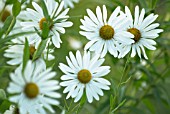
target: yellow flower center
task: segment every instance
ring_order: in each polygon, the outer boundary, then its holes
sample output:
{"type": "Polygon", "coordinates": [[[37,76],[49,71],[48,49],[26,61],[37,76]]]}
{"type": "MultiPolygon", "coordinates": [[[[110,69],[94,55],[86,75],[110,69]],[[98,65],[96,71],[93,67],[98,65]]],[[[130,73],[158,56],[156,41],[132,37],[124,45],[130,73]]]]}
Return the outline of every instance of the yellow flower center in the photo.
{"type": "Polygon", "coordinates": [[[4,22],[6,22],[4,21],[8,18],[7,17],[11,15],[9,11],[8,10],[4,10],[4,12],[2,12],[2,14],[1,21],[4,22]]]}
{"type": "Polygon", "coordinates": [[[24,91],[25,94],[28,98],[33,99],[31,98],[36,98],[39,93],[39,89],[37,85],[34,83],[30,83],[26,84],[24,91]]]}
{"type": "Polygon", "coordinates": [[[141,37],[141,33],[138,29],[134,28],[131,28],[127,30],[129,32],[134,35],[134,41],[137,42],[139,41],[141,37]]]}
{"type": "Polygon", "coordinates": [[[91,80],[92,76],[89,70],[83,69],[79,71],[77,76],[79,81],[82,83],[86,84],[87,83],[91,80]]]}
{"type": "Polygon", "coordinates": [[[36,51],[35,46],[31,45],[30,46],[30,59],[33,59],[33,56],[35,52],[36,51]]]}
{"type": "MultiPolygon", "coordinates": [[[[39,22],[39,26],[40,30],[43,30],[43,23],[48,21],[45,19],[47,18],[42,18],[39,22]]],[[[51,30],[53,26],[53,24],[51,22],[49,28],[51,30]]]]}
{"type": "Polygon", "coordinates": [[[103,38],[105,40],[109,40],[113,38],[114,34],[114,29],[109,25],[105,25],[101,27],[99,33],[101,38],[103,38]]]}
{"type": "Polygon", "coordinates": [[[39,22],[39,27],[42,31],[43,27],[43,22],[46,22],[46,18],[42,18],[39,22]]]}

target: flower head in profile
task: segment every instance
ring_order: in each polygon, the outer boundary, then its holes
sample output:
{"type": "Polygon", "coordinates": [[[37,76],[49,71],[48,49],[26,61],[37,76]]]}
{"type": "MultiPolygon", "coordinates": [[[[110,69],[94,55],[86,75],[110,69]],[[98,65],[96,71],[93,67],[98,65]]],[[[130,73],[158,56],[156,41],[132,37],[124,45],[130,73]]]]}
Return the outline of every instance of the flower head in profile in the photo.
{"type": "Polygon", "coordinates": [[[80,1],[78,0],[58,0],[60,1],[64,1],[64,7],[67,8],[67,7],[74,8],[74,3],[78,3],[80,1]]]}
{"type": "Polygon", "coordinates": [[[48,109],[50,112],[54,113],[54,111],[51,105],[58,105],[59,103],[59,101],[55,98],[60,98],[61,96],[60,94],[55,91],[61,87],[58,85],[58,81],[54,80],[52,80],[56,75],[56,73],[51,71],[51,68],[45,69],[44,69],[42,65],[36,65],[34,64],[30,61],[29,60],[23,72],[22,71],[22,65],[18,67],[15,71],[15,72],[10,74],[10,77],[12,81],[9,83],[9,87],[7,89],[8,93],[13,94],[9,99],[12,102],[16,103],[18,106],[19,110],[21,114],[46,114],[44,109],[48,109]]]}
{"type": "Polygon", "coordinates": [[[85,50],[89,49],[90,51],[94,51],[99,54],[101,54],[101,57],[104,57],[106,54],[108,52],[114,56],[115,57],[119,56],[118,55],[118,51],[122,50],[121,49],[119,46],[119,43],[127,44],[131,44],[135,42],[130,38],[133,38],[133,35],[126,31],[125,27],[126,28],[128,24],[128,21],[124,15],[119,15],[120,13],[120,7],[117,7],[113,12],[107,21],[107,10],[105,5],[103,5],[103,11],[100,10],[102,9],[98,6],[96,9],[96,15],[89,9],[87,9],[88,16],[84,16],[84,20],[82,19],[81,18],[82,25],[79,27],[84,31],[80,31],[80,34],[84,36],[89,40],[91,40],[86,44],[85,49],[85,50]]]}
{"type": "Polygon", "coordinates": [[[125,14],[130,21],[127,29],[128,32],[134,35],[134,39],[133,37],[134,43],[129,45],[122,44],[123,49],[119,56],[119,57],[123,57],[128,53],[131,51],[131,57],[134,57],[137,53],[140,58],[141,58],[142,52],[143,54],[145,59],[149,59],[148,58],[145,51],[144,47],[145,47],[150,50],[154,50],[156,49],[154,45],[156,45],[156,42],[153,40],[159,36],[159,32],[160,33],[164,31],[161,29],[157,29],[158,26],[159,28],[159,23],[152,23],[157,19],[158,15],[154,15],[153,13],[145,17],[145,9],[142,9],[140,14],[139,9],[139,7],[137,6],[135,7],[134,20],[131,13],[128,7],[126,5],[125,10],[125,14]]]}
{"type": "Polygon", "coordinates": [[[70,96],[73,98],[75,98],[74,102],[76,102],[80,100],[84,93],[85,93],[89,103],[91,103],[93,100],[94,97],[97,100],[99,100],[99,96],[103,96],[103,91],[101,90],[109,90],[110,88],[109,89],[110,82],[103,78],[102,77],[106,75],[110,72],[110,67],[108,66],[101,66],[104,61],[104,59],[99,59],[100,55],[96,55],[93,57],[91,57],[90,52],[85,52],[83,56],[82,57],[79,51],[78,52],[77,50],[76,55],[75,57],[72,52],[69,53],[69,57],[66,57],[66,58],[68,65],[66,65],[62,63],[59,64],[59,68],[65,73],[60,79],[64,81],[60,83],[60,85],[65,87],[64,91],[63,92],[68,94],[66,98],[67,100],[70,96]]]}
{"type": "MultiPolygon", "coordinates": [[[[10,42],[12,42],[12,45],[9,45],[9,48],[5,50],[4,56],[11,59],[12,60],[7,61],[7,64],[12,65],[18,65],[22,63],[24,54],[24,49],[25,39],[24,37],[21,37],[14,39],[10,42]]],[[[33,36],[28,36],[27,38],[29,45],[30,56],[30,60],[32,60],[35,53],[38,47],[38,45],[36,45],[39,40],[39,36],[37,35],[31,35],[33,36]]],[[[55,58],[51,53],[55,52],[54,51],[53,49],[49,49],[49,52],[46,45],[46,47],[44,51],[43,50],[42,56],[35,60],[36,65],[37,64],[41,63],[40,62],[45,64],[43,59],[53,60],[55,58]]],[[[45,66],[44,64],[43,66],[45,66]]]]}
{"type": "MultiPolygon", "coordinates": [[[[51,36],[52,42],[53,43],[55,47],[60,48],[60,43],[62,43],[60,36],[60,33],[64,34],[65,32],[65,27],[69,27],[73,25],[73,23],[66,20],[70,17],[67,14],[69,10],[68,8],[63,11],[62,10],[64,6],[64,2],[62,2],[59,4],[54,0],[44,0],[46,6],[48,11],[49,17],[50,15],[50,20],[48,20],[49,22],[47,23],[49,27],[50,33],[49,31],[49,36],[51,36]]],[[[21,22],[22,29],[25,30],[34,30],[34,26],[37,30],[42,31],[44,27],[43,28],[43,23],[48,21],[47,20],[45,17],[42,9],[37,3],[33,2],[32,3],[32,4],[35,10],[28,8],[27,9],[25,12],[26,17],[31,21],[29,21],[21,22]]]]}

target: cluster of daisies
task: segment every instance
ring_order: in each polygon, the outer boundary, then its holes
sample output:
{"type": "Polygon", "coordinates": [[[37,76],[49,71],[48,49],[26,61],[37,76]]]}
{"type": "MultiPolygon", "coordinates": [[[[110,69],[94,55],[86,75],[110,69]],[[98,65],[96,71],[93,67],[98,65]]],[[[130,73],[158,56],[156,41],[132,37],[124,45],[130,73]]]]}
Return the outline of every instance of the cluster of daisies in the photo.
{"type": "Polygon", "coordinates": [[[60,63],[59,67],[64,74],[61,77],[62,82],[55,80],[56,72],[52,71],[52,68],[46,68],[46,64],[44,61],[54,60],[53,52],[54,52],[56,48],[60,48],[62,42],[61,37],[65,32],[65,27],[70,27],[74,24],[68,20],[69,18],[68,12],[69,10],[68,6],[74,8],[73,2],[80,2],[77,0],[61,0],[59,3],[54,0],[44,0],[49,15],[49,19],[46,19],[44,12],[40,5],[33,1],[32,4],[33,8],[27,8],[21,11],[20,15],[17,17],[17,21],[13,29],[10,34],[14,34],[19,32],[36,31],[41,34],[45,27],[44,22],[48,24],[49,33],[47,38],[44,40],[47,40],[45,48],[40,56],[33,61],[34,55],[43,40],[37,32],[31,34],[18,37],[13,39],[8,49],[5,50],[4,56],[11,59],[6,64],[13,65],[19,65],[14,72],[10,74],[11,81],[7,90],[10,95],[9,100],[17,105],[16,111],[18,111],[22,114],[45,114],[48,112],[55,113],[55,111],[52,107],[52,105],[59,105],[59,99],[62,95],[56,91],[62,86],[65,88],[63,93],[67,93],[66,99],[73,98],[76,103],[85,95],[89,103],[93,103],[93,99],[99,100],[99,97],[104,95],[103,90],[109,90],[111,83],[103,77],[107,75],[110,71],[110,66],[102,66],[105,60],[104,58],[107,53],[108,52],[115,57],[121,58],[125,57],[129,52],[133,58],[137,54],[141,59],[144,55],[144,59],[148,59],[144,48],[151,50],[155,50],[156,43],[153,39],[157,38],[159,33],[164,31],[161,29],[157,29],[160,23],[153,23],[159,15],[150,14],[146,17],[145,12],[143,8],[140,13],[138,5],[135,9],[134,15],[132,15],[128,7],[125,7],[125,12],[121,11],[120,7],[116,7],[108,19],[107,13],[107,9],[105,5],[101,8],[98,5],[95,13],[89,9],[87,9],[87,16],[80,20],[82,24],[80,34],[86,37],[89,41],[84,48],[84,55],[77,49],[75,56],[71,51],[66,58],[67,64],[60,63]],[[23,70],[24,45],[26,41],[28,41],[29,47],[29,60],[23,70]],[[50,49],[51,45],[55,48],[50,49]]]}

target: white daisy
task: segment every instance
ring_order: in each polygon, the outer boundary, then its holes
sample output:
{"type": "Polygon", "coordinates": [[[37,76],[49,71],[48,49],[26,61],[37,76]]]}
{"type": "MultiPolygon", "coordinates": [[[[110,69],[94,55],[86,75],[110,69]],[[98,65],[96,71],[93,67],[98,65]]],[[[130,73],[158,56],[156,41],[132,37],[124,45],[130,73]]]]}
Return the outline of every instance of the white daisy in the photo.
{"type": "MultiPolygon", "coordinates": [[[[64,34],[65,32],[64,26],[65,27],[69,27],[73,25],[73,23],[66,20],[70,17],[67,14],[69,10],[68,8],[63,11],[62,11],[64,4],[64,2],[61,2],[60,5],[54,0],[44,0],[45,3],[48,10],[48,14],[49,14],[51,20],[49,25],[50,29],[49,36],[52,36],[52,43],[53,43],[55,47],[60,48],[60,43],[62,43],[61,39],[60,38],[60,33],[64,34]]],[[[46,20],[45,16],[44,16],[42,8],[36,3],[34,2],[32,2],[32,4],[35,10],[28,8],[27,9],[25,12],[26,17],[32,21],[21,22],[22,29],[25,30],[34,30],[34,27],[41,31],[43,28],[43,22],[47,21],[46,20]]]]}
{"type": "MultiPolygon", "coordinates": [[[[25,37],[20,37],[12,40],[12,45],[9,45],[9,48],[5,50],[4,56],[8,58],[11,58],[11,60],[7,61],[7,64],[12,65],[17,65],[22,63],[23,59],[24,51],[25,37]]],[[[30,59],[32,59],[35,52],[38,47],[37,46],[39,45],[36,45],[36,42],[39,41],[39,36],[37,35],[33,35],[31,36],[27,36],[28,41],[30,48],[30,59]]],[[[54,51],[53,49],[49,49],[49,50],[48,52],[47,45],[45,49],[43,52],[41,57],[36,60],[35,61],[38,65],[40,61],[41,62],[45,64],[43,59],[52,60],[55,58],[51,53],[55,52],[54,51]],[[47,57],[48,54],[48,59],[47,57]]]]}
{"type": "Polygon", "coordinates": [[[65,8],[69,7],[74,8],[74,3],[78,3],[80,1],[78,0],[58,0],[60,1],[64,1],[64,8],[65,8]]]}
{"type": "Polygon", "coordinates": [[[67,100],[70,96],[73,98],[75,98],[74,102],[75,102],[79,101],[83,94],[85,89],[86,96],[88,100],[88,101],[90,104],[93,100],[94,97],[97,100],[99,100],[99,96],[103,96],[103,92],[102,89],[104,90],[108,90],[110,89],[108,85],[110,85],[110,82],[103,78],[102,77],[106,75],[110,72],[110,67],[108,66],[102,66],[100,65],[104,62],[104,58],[100,59],[99,60],[100,55],[95,55],[95,56],[91,58],[90,53],[91,52],[84,53],[84,56],[81,56],[80,52],[78,51],[77,50],[76,55],[75,57],[71,51],[69,54],[70,58],[68,57],[66,57],[66,58],[68,65],[68,66],[62,63],[59,64],[59,68],[66,74],[61,77],[61,81],[62,80],[64,81],[60,83],[60,85],[66,87],[63,92],[64,93],[68,93],[67,97],[66,98],[67,100]]]}
{"type": "Polygon", "coordinates": [[[157,19],[158,15],[151,14],[146,17],[145,16],[145,9],[142,9],[140,14],[139,9],[139,7],[137,6],[135,7],[134,20],[133,18],[130,11],[128,7],[126,5],[125,9],[125,13],[128,19],[130,20],[129,23],[127,30],[130,33],[134,35],[134,39],[132,40],[136,41],[132,44],[127,45],[123,44],[122,45],[123,49],[124,48],[120,54],[119,57],[123,57],[129,52],[132,50],[131,55],[131,57],[134,57],[136,54],[136,52],[141,59],[141,54],[142,52],[146,60],[147,59],[148,59],[147,55],[146,55],[144,47],[145,47],[150,50],[154,50],[156,49],[154,45],[156,45],[156,42],[153,40],[159,36],[158,33],[160,33],[164,31],[161,29],[156,29],[159,25],[159,23],[152,23],[157,19]]]}
{"type": "Polygon", "coordinates": [[[21,64],[15,71],[15,72],[10,74],[10,77],[12,81],[9,84],[9,88],[8,86],[7,90],[10,94],[14,94],[8,99],[12,102],[13,102],[17,103],[21,114],[37,114],[41,113],[42,114],[46,114],[45,110],[44,108],[48,109],[50,112],[54,113],[54,111],[51,106],[52,105],[58,105],[59,103],[59,101],[55,99],[61,97],[61,95],[55,91],[61,87],[58,85],[58,81],[54,80],[50,80],[56,76],[56,73],[51,71],[51,68],[44,70],[43,66],[41,65],[36,65],[34,64],[30,61],[28,61],[27,65],[23,73],[22,70],[21,64]]]}
{"type": "Polygon", "coordinates": [[[125,29],[128,24],[128,20],[126,18],[125,20],[125,15],[119,15],[120,11],[120,7],[117,7],[113,12],[107,22],[107,10],[104,4],[103,6],[103,13],[98,5],[98,7],[96,9],[97,18],[96,15],[89,9],[87,9],[87,12],[89,17],[85,16],[84,19],[85,20],[81,19],[82,25],[81,24],[80,28],[85,31],[80,31],[80,34],[84,36],[89,40],[91,40],[86,44],[85,49],[85,50],[90,49],[90,51],[94,51],[97,53],[101,53],[101,57],[103,57],[106,55],[107,51],[115,57],[119,56],[118,55],[118,51],[120,50],[119,46],[119,42],[122,43],[127,44],[131,44],[135,42],[131,39],[133,36],[133,35],[127,32],[126,29],[125,29]]]}

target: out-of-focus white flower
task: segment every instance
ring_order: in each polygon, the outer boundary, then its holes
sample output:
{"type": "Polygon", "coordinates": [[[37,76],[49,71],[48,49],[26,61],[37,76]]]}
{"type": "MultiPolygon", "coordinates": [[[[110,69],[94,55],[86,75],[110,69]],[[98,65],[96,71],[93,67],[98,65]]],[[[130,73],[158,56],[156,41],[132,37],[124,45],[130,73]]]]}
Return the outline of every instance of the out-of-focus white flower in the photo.
{"type": "MultiPolygon", "coordinates": [[[[50,28],[49,36],[51,36],[52,42],[53,43],[55,47],[60,48],[60,43],[62,43],[61,39],[60,38],[60,33],[64,34],[65,32],[65,27],[69,27],[73,25],[73,23],[66,20],[70,17],[67,14],[69,10],[68,8],[63,11],[62,10],[64,6],[64,2],[62,2],[59,4],[54,0],[44,0],[45,2],[46,8],[47,6],[49,17],[50,15],[50,19],[49,30],[50,28]]],[[[27,9],[25,12],[26,17],[32,21],[21,22],[22,29],[25,30],[34,30],[34,27],[41,31],[43,28],[43,23],[47,21],[43,13],[43,12],[42,8],[37,4],[38,3],[32,2],[32,4],[35,10],[28,8],[27,9]]]]}
{"type": "Polygon", "coordinates": [[[104,57],[106,54],[108,52],[114,56],[115,57],[119,56],[118,55],[118,51],[122,50],[121,49],[119,45],[119,43],[127,44],[131,44],[134,43],[133,39],[133,35],[128,32],[127,32],[126,28],[128,25],[128,20],[127,20],[125,15],[119,15],[120,13],[120,7],[117,7],[113,12],[107,21],[107,10],[105,5],[103,5],[103,11],[100,10],[102,9],[98,6],[96,9],[96,15],[89,9],[87,9],[88,16],[84,16],[84,21],[82,18],[81,21],[82,25],[79,27],[84,31],[80,31],[80,34],[84,36],[89,40],[91,40],[86,44],[85,49],[85,50],[89,49],[90,51],[94,51],[99,54],[101,54],[101,57],[104,57]]]}
{"type": "Polygon", "coordinates": [[[0,19],[0,29],[4,24],[4,23],[8,16],[10,16],[12,13],[12,5],[7,5],[3,11],[3,9],[5,5],[5,1],[1,0],[0,1],[0,15],[2,12],[2,15],[0,19]]]}
{"type": "Polygon", "coordinates": [[[91,58],[90,52],[85,52],[83,57],[78,50],[76,53],[76,55],[75,57],[71,51],[69,54],[70,58],[68,57],[66,57],[66,58],[68,65],[68,66],[62,63],[59,64],[59,68],[66,74],[61,77],[61,81],[62,80],[64,81],[60,83],[60,85],[66,87],[63,92],[64,93],[68,93],[67,97],[65,98],[67,99],[70,97],[75,98],[74,102],[78,102],[83,95],[85,89],[86,92],[85,92],[89,103],[91,103],[93,100],[94,97],[96,100],[99,100],[99,96],[103,96],[103,91],[101,90],[109,90],[110,88],[109,89],[110,82],[103,78],[102,77],[106,75],[110,72],[110,67],[108,66],[101,66],[104,61],[104,59],[100,59],[100,55],[95,55],[95,56],[91,58]]]}
{"type": "MultiPolygon", "coordinates": [[[[12,40],[12,45],[9,45],[9,48],[5,50],[4,56],[8,58],[10,58],[12,59],[8,61],[7,64],[12,65],[17,65],[22,63],[23,59],[24,51],[25,37],[20,37],[12,40]]],[[[39,36],[37,35],[31,35],[33,36],[29,36],[27,37],[30,49],[30,59],[33,59],[34,54],[37,48],[39,48],[35,44],[38,40],[39,42],[39,36]]],[[[45,64],[43,59],[47,59],[47,54],[48,56],[48,60],[53,60],[55,58],[51,53],[55,52],[54,51],[53,49],[49,49],[48,55],[47,52],[48,51],[47,47],[46,47],[42,54],[42,56],[36,60],[35,61],[36,64],[39,64],[40,62],[45,64]]]]}
{"type": "Polygon", "coordinates": [[[153,13],[149,15],[145,18],[144,19],[145,13],[145,9],[142,9],[140,14],[139,9],[139,7],[137,6],[135,7],[134,20],[131,13],[128,7],[126,5],[125,10],[125,14],[129,20],[130,20],[128,24],[129,24],[127,30],[128,32],[134,35],[134,39],[133,37],[134,43],[132,44],[122,44],[123,49],[122,50],[119,56],[119,58],[121,58],[123,57],[132,50],[131,55],[131,57],[134,57],[137,53],[140,58],[141,58],[141,53],[143,53],[145,59],[148,59],[147,55],[146,55],[144,47],[145,47],[150,50],[154,50],[157,48],[153,45],[156,45],[156,42],[153,40],[159,36],[159,32],[160,33],[164,31],[161,29],[157,29],[155,28],[159,27],[159,23],[152,23],[157,19],[158,15],[154,15],[153,13]]]}
{"type": "Polygon", "coordinates": [[[78,50],[82,48],[83,46],[82,42],[74,38],[70,37],[69,36],[68,40],[70,47],[72,47],[74,50],[78,50]]]}
{"type": "Polygon", "coordinates": [[[56,75],[56,73],[51,71],[51,68],[45,69],[44,68],[42,65],[38,65],[38,66],[34,64],[30,61],[28,61],[28,62],[25,69],[24,68],[24,72],[22,72],[22,65],[19,66],[15,71],[15,72],[10,74],[10,77],[12,81],[9,84],[9,88],[8,86],[7,90],[10,94],[14,94],[8,99],[12,102],[14,102],[18,104],[18,107],[21,114],[46,114],[46,112],[44,108],[48,109],[49,111],[53,113],[55,112],[52,107],[51,105],[58,105],[59,103],[60,102],[56,99],[61,97],[61,95],[55,91],[61,87],[58,85],[58,81],[54,80],[52,80],[56,75]]]}

